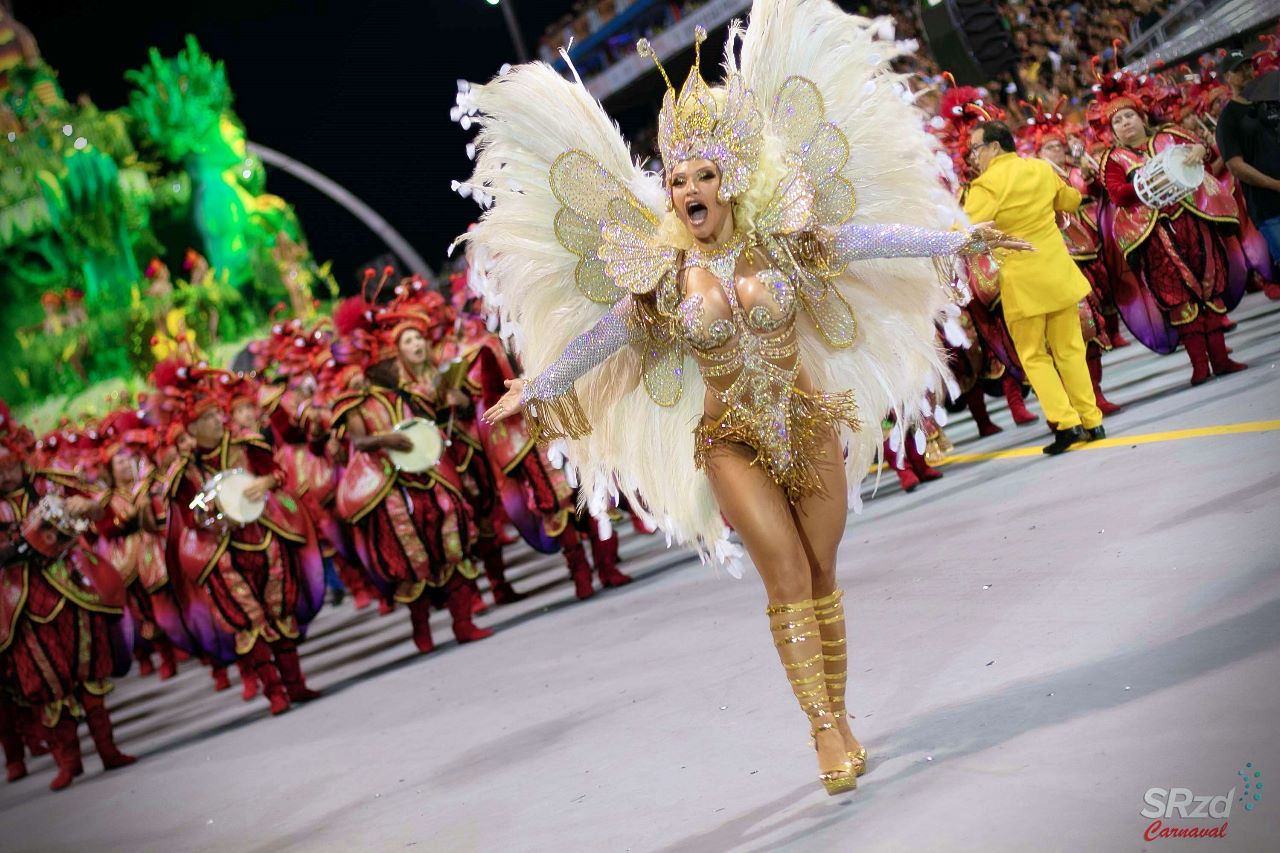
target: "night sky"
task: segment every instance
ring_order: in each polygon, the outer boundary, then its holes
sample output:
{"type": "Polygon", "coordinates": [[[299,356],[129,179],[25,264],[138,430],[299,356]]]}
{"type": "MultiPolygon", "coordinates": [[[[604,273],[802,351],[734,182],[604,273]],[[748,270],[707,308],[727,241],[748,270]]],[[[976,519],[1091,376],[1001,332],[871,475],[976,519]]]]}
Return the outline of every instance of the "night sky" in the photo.
{"type": "MultiPolygon", "coordinates": [[[[488,80],[504,62],[515,62],[515,53],[500,10],[482,0],[243,0],[156,2],[149,0],[15,0],[12,13],[33,32],[47,61],[57,70],[68,99],[87,93],[101,109],[119,108],[128,101],[124,71],[142,66],[152,45],[168,57],[181,50],[186,33],[194,33],[205,51],[224,62],[235,98],[234,108],[248,129],[249,138],[294,157],[336,180],[379,212],[438,270],[449,242],[471,222],[479,208],[449,191],[450,180],[470,175],[464,147],[471,134],[449,121],[458,79],[488,80]]],[[[359,266],[387,251],[382,243],[341,207],[286,173],[268,169],[268,188],[295,204],[316,257],[334,259],[334,271],[345,290],[353,287],[359,266]]],[[[570,0],[521,0],[516,7],[531,52],[546,24],[563,14],[570,0]]]]}

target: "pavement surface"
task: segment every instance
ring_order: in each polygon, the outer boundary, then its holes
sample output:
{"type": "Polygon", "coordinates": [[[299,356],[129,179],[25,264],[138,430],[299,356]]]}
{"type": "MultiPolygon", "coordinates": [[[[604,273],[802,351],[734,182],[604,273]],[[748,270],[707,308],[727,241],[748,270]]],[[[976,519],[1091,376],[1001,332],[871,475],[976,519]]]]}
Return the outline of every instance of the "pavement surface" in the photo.
{"type": "Polygon", "coordinates": [[[904,495],[890,473],[849,522],[838,564],[850,620],[850,707],[871,763],[856,792],[831,799],[819,786],[805,718],[793,703],[767,633],[760,581],[721,578],[657,538],[622,531],[623,565],[638,581],[579,604],[560,559],[511,548],[511,578],[530,598],[478,618],[496,637],[459,648],[439,613],[436,653],[419,657],[411,646],[407,614],[328,608],[313,626],[302,663],[324,698],[273,720],[263,699],[243,704],[237,690],[214,694],[207,672],[189,662],[171,682],[127,676],[109,698],[122,747],[141,758],[136,766],[104,775],[85,735],[87,773],[62,794],[49,793],[50,759],[33,759],[29,779],[0,787],[0,849],[7,851],[391,851],[989,851],[1280,850],[1280,306],[1254,295],[1235,314],[1240,326],[1227,339],[1250,370],[1191,389],[1186,356],[1156,357],[1136,345],[1107,355],[1104,388],[1125,410],[1106,421],[1111,440],[1052,460],[1021,451],[1047,442],[1044,424],[1014,429],[1002,404],[991,409],[1004,434],[979,441],[967,416],[947,426],[958,450],[943,479],[904,495]],[[1185,789],[1186,812],[1161,819],[1174,828],[1227,826],[1225,839],[1146,839],[1148,802],[1163,807],[1167,795],[1150,789],[1185,789]],[[1231,794],[1228,817],[1196,817],[1197,798],[1231,794]]]}

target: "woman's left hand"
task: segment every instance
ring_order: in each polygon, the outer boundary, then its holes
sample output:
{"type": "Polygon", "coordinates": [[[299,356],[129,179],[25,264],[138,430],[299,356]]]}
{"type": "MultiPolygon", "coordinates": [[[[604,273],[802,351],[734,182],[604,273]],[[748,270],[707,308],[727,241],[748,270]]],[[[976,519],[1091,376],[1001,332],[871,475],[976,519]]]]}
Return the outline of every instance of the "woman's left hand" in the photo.
{"type": "Polygon", "coordinates": [[[1190,151],[1187,152],[1185,162],[1189,165],[1203,164],[1207,153],[1205,146],[1197,143],[1190,146],[1190,151]]]}
{"type": "Polygon", "coordinates": [[[482,420],[489,424],[493,424],[522,411],[523,405],[521,401],[525,383],[523,379],[514,379],[503,381],[508,390],[497,403],[487,409],[482,416],[482,420]]]}
{"type": "Polygon", "coordinates": [[[1034,251],[1034,246],[1030,243],[1007,234],[994,227],[994,222],[984,222],[973,226],[970,231],[970,239],[979,241],[986,244],[988,251],[996,249],[1004,249],[1012,251],[1034,251]]]}

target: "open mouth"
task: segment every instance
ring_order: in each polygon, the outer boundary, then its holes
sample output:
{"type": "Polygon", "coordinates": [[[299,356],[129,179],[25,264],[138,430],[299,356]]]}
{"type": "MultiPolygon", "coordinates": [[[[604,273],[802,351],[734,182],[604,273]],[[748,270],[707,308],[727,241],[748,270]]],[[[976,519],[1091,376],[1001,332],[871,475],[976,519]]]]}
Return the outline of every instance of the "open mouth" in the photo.
{"type": "Polygon", "coordinates": [[[708,212],[707,206],[698,201],[694,200],[688,202],[686,206],[686,212],[688,220],[692,225],[697,226],[703,224],[707,220],[708,212]]]}

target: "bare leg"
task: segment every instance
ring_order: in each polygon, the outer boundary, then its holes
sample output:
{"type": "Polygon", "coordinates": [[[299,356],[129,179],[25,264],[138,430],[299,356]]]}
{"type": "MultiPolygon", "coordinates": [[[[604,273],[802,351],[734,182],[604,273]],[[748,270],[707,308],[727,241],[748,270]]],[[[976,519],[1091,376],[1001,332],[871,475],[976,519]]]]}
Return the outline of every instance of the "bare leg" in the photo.
{"type": "Polygon", "coordinates": [[[721,512],[741,538],[761,577],[771,606],[813,598],[814,594],[808,561],[787,496],[762,466],[751,464],[755,452],[741,445],[720,444],[706,460],[705,468],[721,512]]]}
{"type": "Polygon", "coordinates": [[[855,756],[863,748],[850,729],[845,704],[845,690],[847,679],[847,641],[842,596],[837,588],[836,571],[837,551],[846,526],[848,507],[847,481],[839,439],[833,428],[827,442],[818,468],[824,491],[804,497],[791,510],[809,565],[816,616],[821,636],[825,678],[831,710],[848,753],[855,756]]]}
{"type": "Polygon", "coordinates": [[[842,783],[847,790],[851,779],[831,783],[831,779],[851,775],[847,750],[829,707],[818,631],[814,630],[813,581],[808,559],[787,496],[762,467],[750,464],[755,452],[739,445],[720,445],[706,461],[705,468],[722,513],[741,538],[762,579],[768,597],[771,628],[778,653],[798,701],[811,720],[820,773],[829,791],[842,783]]]}

